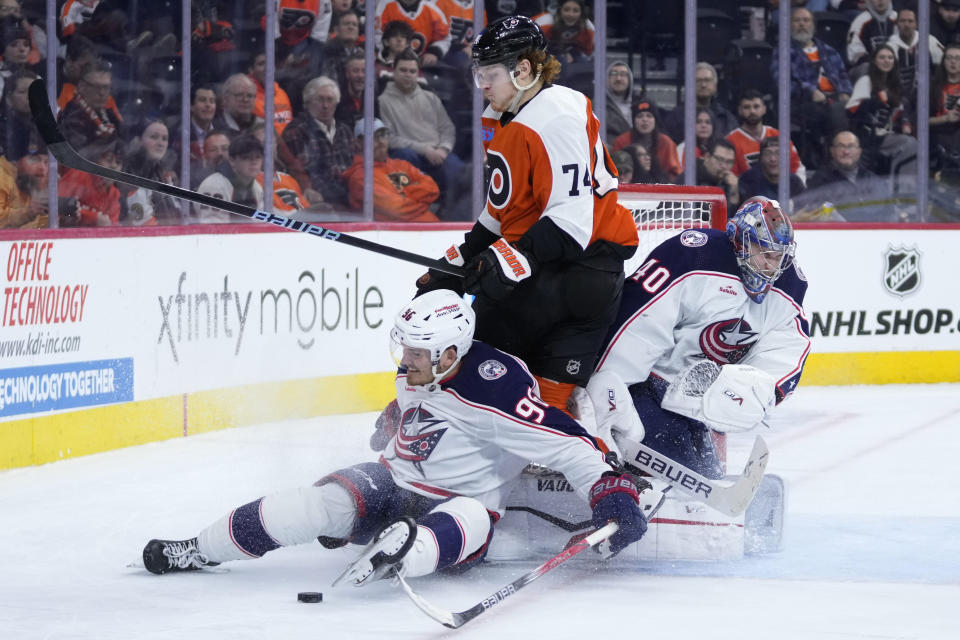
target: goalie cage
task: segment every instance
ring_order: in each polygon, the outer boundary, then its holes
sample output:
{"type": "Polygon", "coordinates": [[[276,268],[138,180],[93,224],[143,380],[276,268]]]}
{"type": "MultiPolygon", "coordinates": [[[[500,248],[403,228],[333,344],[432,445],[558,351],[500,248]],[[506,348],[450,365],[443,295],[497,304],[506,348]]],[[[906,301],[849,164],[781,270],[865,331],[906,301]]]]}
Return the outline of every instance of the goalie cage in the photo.
{"type": "Polygon", "coordinates": [[[687,229],[704,228],[725,229],[727,219],[726,200],[722,189],[714,187],[652,184],[625,184],[618,188],[618,202],[632,212],[639,234],[639,245],[636,254],[625,266],[626,273],[630,274],[639,266],[650,251],[666,239],[687,229]]]}

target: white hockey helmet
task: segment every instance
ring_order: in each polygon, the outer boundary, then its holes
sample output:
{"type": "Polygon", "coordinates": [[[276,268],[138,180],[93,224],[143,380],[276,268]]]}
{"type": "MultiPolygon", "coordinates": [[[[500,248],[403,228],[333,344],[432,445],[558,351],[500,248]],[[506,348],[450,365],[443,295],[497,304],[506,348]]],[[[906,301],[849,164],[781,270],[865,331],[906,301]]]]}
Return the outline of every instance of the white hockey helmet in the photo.
{"type": "Polygon", "coordinates": [[[442,354],[448,347],[456,347],[457,355],[454,365],[468,352],[472,344],[475,327],[475,313],[469,304],[461,297],[451,290],[439,289],[427,293],[414,299],[398,313],[391,331],[391,355],[399,366],[404,348],[425,349],[429,351],[435,385],[443,375],[436,371],[442,354]]]}

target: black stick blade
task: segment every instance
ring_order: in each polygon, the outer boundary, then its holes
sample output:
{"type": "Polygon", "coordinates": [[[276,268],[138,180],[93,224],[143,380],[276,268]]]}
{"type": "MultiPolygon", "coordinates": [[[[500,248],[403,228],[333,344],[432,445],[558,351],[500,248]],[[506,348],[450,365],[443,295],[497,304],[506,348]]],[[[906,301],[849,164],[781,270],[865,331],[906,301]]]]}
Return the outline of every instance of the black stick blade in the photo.
{"type": "Polygon", "coordinates": [[[49,146],[65,142],[65,139],[59,131],[55,118],[51,109],[44,79],[40,78],[33,81],[29,87],[28,92],[29,104],[34,121],[44,141],[49,146]]]}

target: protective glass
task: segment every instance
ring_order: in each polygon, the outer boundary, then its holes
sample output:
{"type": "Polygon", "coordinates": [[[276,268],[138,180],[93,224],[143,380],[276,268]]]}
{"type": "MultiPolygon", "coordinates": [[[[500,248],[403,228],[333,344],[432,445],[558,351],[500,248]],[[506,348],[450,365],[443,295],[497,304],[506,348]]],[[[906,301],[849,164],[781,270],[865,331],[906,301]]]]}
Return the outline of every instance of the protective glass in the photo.
{"type": "Polygon", "coordinates": [[[409,364],[413,364],[419,368],[429,367],[433,364],[429,349],[409,347],[403,344],[403,334],[395,328],[391,330],[390,343],[390,354],[395,364],[399,367],[405,367],[409,364]]]}

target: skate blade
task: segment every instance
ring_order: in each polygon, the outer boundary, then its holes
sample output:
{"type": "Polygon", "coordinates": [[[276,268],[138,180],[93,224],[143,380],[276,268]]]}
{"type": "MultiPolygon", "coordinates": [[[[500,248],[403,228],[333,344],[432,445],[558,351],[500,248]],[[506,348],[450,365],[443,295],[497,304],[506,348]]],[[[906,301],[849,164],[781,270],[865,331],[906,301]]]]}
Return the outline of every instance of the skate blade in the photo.
{"type": "MultiPolygon", "coordinates": [[[[179,572],[169,572],[172,573],[212,573],[214,574],[229,573],[230,569],[226,567],[218,566],[208,566],[199,571],[179,572]]],[[[125,565],[125,568],[147,571],[146,568],[142,561],[137,561],[131,562],[125,565]]]]}

